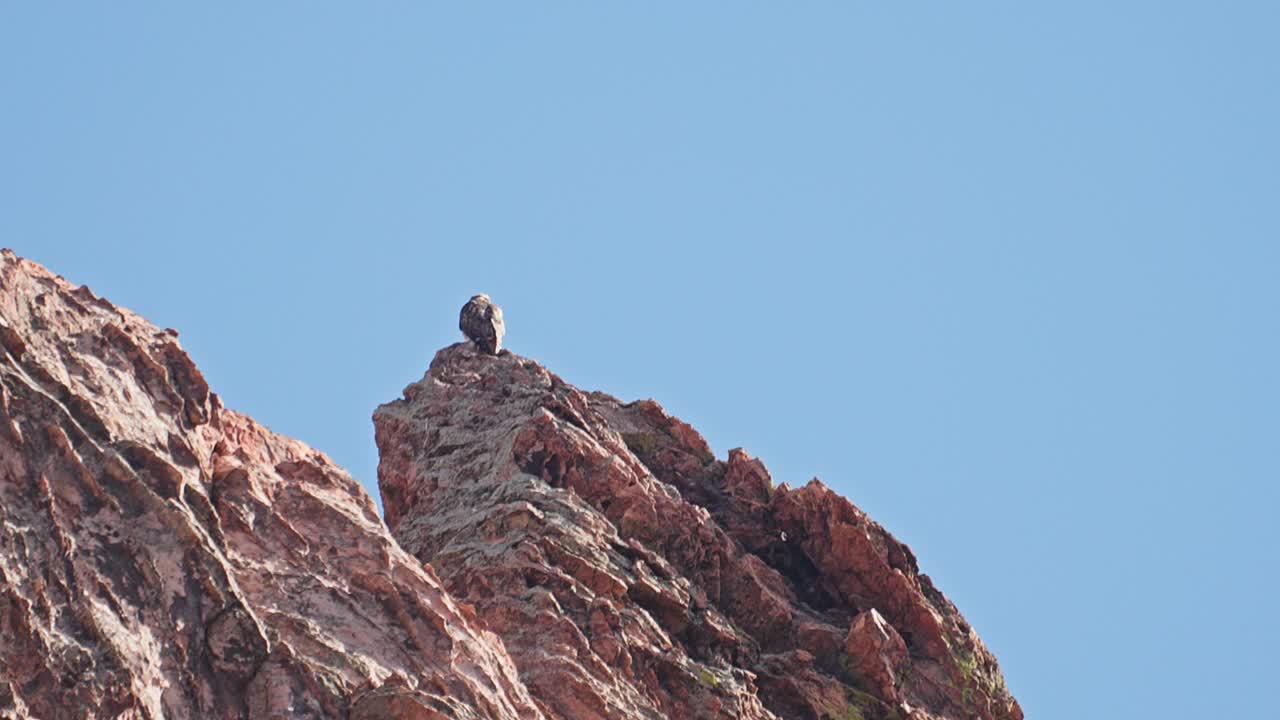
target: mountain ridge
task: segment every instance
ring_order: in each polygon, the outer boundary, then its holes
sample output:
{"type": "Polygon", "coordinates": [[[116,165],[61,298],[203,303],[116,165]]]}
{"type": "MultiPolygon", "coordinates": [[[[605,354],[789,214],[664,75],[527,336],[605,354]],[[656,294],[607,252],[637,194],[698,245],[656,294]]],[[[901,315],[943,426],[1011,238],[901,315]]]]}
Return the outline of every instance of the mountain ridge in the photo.
{"type": "Polygon", "coordinates": [[[385,521],[364,489],[324,454],[225,408],[176,340],[178,336],[6,250],[0,254],[0,656],[0,717],[83,718],[659,718],[1022,718],[989,651],[918,567],[911,550],[818,481],[796,489],[774,485],[762,463],[737,448],[718,460],[697,432],[652,401],[624,403],[600,392],[583,393],[535,362],[506,351],[491,357],[465,341],[439,351],[423,379],[374,413],[385,521]]]}

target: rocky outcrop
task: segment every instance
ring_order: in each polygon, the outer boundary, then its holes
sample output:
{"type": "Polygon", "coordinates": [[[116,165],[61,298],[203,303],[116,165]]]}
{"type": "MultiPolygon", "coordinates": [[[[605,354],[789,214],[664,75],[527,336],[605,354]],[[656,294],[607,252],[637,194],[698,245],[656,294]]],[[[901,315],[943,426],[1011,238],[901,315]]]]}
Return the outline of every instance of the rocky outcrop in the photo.
{"type": "Polygon", "coordinates": [[[526,357],[468,341],[439,351],[425,377],[374,414],[386,525],[359,484],[322,454],[223,407],[170,330],[165,330],[7,251],[0,253],[0,718],[236,719],[349,718],[356,720],[554,720],[702,718],[813,720],[941,719],[1021,720],[1022,713],[1005,688],[995,661],[953,605],[919,572],[913,553],[850,503],[816,481],[797,489],[774,485],[764,465],[739,449],[718,460],[698,433],[651,401],[624,403],[601,393],[582,393],[526,357]]]}
{"type": "Polygon", "coordinates": [[[1022,712],[1005,687],[994,659],[959,613],[919,570],[911,551],[853,505],[816,480],[798,489],[775,487],[764,465],[737,449],[719,461],[698,433],[651,401],[624,403],[601,393],[583,393],[529,359],[505,351],[494,357],[462,342],[439,351],[424,378],[374,414],[380,460],[379,481],[387,521],[401,546],[435,568],[450,594],[471,605],[487,626],[501,636],[535,702],[549,718],[764,718],[811,719],[941,718],[1020,719],[1022,712]]]}
{"type": "Polygon", "coordinates": [[[175,332],[159,328],[7,251],[0,255],[0,686],[0,717],[71,718],[468,718],[541,718],[500,640],[443,589],[437,575],[394,542],[359,484],[322,454],[222,407],[177,341],[175,332]]]}
{"type": "Polygon", "coordinates": [[[898,689],[909,658],[907,647],[901,636],[893,626],[889,624],[874,607],[858,614],[853,621],[845,641],[845,652],[849,659],[850,671],[864,680],[878,697],[893,701],[898,700],[898,689]]]}

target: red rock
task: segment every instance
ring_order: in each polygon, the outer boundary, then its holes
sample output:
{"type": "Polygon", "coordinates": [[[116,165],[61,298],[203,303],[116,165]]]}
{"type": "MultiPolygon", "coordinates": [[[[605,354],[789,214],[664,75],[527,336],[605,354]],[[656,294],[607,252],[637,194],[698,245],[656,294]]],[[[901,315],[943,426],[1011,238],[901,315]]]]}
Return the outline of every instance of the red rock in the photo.
{"type": "Polygon", "coordinates": [[[896,630],[884,620],[878,611],[873,608],[858,614],[850,628],[845,643],[845,649],[849,659],[851,669],[868,684],[874,695],[890,704],[896,704],[898,700],[896,686],[909,658],[906,644],[896,630]]]}
{"type": "Polygon", "coordinates": [[[764,464],[738,449],[718,461],[701,435],[651,401],[624,403],[602,393],[581,393],[533,361],[505,351],[491,356],[464,342],[439,351],[425,377],[374,414],[386,526],[359,485],[321,453],[224,408],[170,332],[7,252],[0,256],[0,717],[80,718],[627,719],[1022,719],[994,660],[954,606],[919,572],[914,554],[865,514],[817,481],[798,489],[774,485],[764,464]]]}
{"type": "Polygon", "coordinates": [[[480,618],[502,636],[522,679],[546,714],[553,718],[888,718],[914,712],[917,717],[1002,719],[1022,717],[993,660],[952,605],[919,573],[912,552],[848,502],[817,482],[800,489],[776,488],[763,464],[737,449],[718,462],[701,436],[650,400],[626,404],[602,393],[582,393],[529,359],[508,353],[491,357],[462,342],[438,352],[426,376],[373,415],[380,454],[379,481],[389,525],[403,547],[434,566],[451,594],[474,605],[480,618]]]}
{"type": "Polygon", "coordinates": [[[359,484],[320,453],[221,407],[175,336],[7,251],[0,255],[0,637],[0,717],[77,718],[541,718],[500,641],[444,590],[433,572],[397,546],[359,484]]]}

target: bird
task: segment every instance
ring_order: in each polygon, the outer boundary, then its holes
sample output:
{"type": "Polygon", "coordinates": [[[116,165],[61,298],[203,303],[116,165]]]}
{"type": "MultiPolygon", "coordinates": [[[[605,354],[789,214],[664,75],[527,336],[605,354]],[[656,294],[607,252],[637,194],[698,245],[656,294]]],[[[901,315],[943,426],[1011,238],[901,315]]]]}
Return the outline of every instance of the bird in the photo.
{"type": "Polygon", "coordinates": [[[473,296],[460,310],[459,328],[482,352],[497,356],[501,347],[501,341],[505,331],[502,311],[500,307],[491,301],[489,295],[481,293],[473,296]]]}

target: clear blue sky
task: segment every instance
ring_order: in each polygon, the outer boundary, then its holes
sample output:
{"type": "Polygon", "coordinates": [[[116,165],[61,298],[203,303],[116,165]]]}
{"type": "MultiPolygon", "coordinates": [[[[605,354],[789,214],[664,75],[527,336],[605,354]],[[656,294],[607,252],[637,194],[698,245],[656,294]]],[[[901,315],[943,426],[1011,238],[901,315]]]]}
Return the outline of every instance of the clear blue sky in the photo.
{"type": "Polygon", "coordinates": [[[1276,712],[1277,589],[1280,373],[1280,6],[1273,2],[1084,2],[598,3],[198,3],[5,3],[0,22],[0,242],[182,334],[182,340],[228,404],[324,450],[374,488],[371,410],[421,376],[434,350],[457,339],[456,310],[476,290],[505,306],[511,349],[539,359],[571,382],[629,398],[654,397],[702,430],[719,452],[742,445],[793,485],[818,474],[905,539],[994,650],[1031,719],[1261,717],[1276,712]]]}

